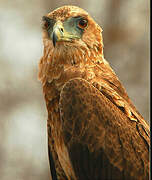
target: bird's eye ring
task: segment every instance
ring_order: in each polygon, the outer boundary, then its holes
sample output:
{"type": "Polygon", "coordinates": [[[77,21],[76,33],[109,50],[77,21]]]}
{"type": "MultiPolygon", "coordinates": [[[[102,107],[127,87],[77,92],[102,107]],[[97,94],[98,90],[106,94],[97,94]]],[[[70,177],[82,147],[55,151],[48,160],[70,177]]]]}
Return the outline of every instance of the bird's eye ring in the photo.
{"type": "Polygon", "coordinates": [[[86,28],[88,24],[88,21],[85,19],[80,19],[78,23],[78,27],[82,29],[86,28]]]}

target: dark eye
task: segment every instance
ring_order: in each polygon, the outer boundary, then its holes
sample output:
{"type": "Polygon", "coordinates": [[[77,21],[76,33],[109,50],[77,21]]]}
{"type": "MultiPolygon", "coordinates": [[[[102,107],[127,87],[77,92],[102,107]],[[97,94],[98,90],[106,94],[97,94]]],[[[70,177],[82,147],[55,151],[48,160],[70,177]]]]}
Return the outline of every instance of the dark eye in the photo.
{"type": "Polygon", "coordinates": [[[86,28],[88,24],[88,21],[85,19],[80,19],[78,23],[78,27],[82,29],[86,28]]]}
{"type": "Polygon", "coordinates": [[[48,29],[50,24],[49,23],[48,21],[44,21],[44,25],[43,23],[44,28],[48,29]]]}
{"type": "Polygon", "coordinates": [[[47,30],[52,26],[54,25],[54,21],[51,19],[45,16],[44,15],[42,19],[43,21],[43,28],[47,29],[47,30]]]}

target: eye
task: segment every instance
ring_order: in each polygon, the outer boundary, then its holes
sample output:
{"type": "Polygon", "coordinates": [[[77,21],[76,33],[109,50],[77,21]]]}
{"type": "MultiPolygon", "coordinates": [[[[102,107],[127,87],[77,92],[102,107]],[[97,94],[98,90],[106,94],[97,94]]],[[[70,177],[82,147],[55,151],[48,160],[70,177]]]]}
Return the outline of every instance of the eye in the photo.
{"type": "Polygon", "coordinates": [[[48,21],[44,21],[43,25],[44,27],[44,28],[48,29],[49,25],[50,25],[48,21]]]}
{"type": "Polygon", "coordinates": [[[42,19],[43,21],[43,28],[47,29],[47,30],[52,26],[53,28],[54,23],[53,19],[51,19],[45,16],[44,15],[42,19]]]}
{"type": "Polygon", "coordinates": [[[89,22],[85,19],[80,19],[78,23],[78,27],[82,29],[85,29],[87,27],[88,23],[89,22]]]}

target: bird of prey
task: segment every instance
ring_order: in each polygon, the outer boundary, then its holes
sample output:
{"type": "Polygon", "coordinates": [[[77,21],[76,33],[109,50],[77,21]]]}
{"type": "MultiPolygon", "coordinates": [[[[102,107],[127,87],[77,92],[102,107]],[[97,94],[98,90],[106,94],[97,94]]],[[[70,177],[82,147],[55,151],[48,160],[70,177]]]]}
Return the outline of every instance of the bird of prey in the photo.
{"type": "Polygon", "coordinates": [[[128,180],[145,180],[149,179],[149,153],[150,139],[149,126],[132,103],[125,90],[115,73],[105,59],[103,53],[103,48],[102,29],[90,16],[85,10],[75,6],[63,6],[51,12],[43,17],[43,35],[44,53],[39,64],[39,79],[42,83],[44,95],[48,112],[47,128],[48,132],[48,148],[51,174],[53,180],[111,180],[115,179],[128,180]]]}

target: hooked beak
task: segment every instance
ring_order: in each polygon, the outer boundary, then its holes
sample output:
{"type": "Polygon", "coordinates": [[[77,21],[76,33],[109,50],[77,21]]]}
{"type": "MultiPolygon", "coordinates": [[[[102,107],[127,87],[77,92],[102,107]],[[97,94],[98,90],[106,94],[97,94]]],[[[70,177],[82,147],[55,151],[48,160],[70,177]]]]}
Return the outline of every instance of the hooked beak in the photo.
{"type": "Polygon", "coordinates": [[[57,21],[53,28],[52,37],[52,39],[54,47],[55,47],[56,43],[60,41],[63,41],[72,42],[73,39],[80,38],[78,37],[77,36],[70,33],[65,30],[61,21],[57,21]]]}
{"type": "Polygon", "coordinates": [[[52,37],[53,44],[54,48],[58,39],[58,37],[54,31],[52,37]]]}
{"type": "Polygon", "coordinates": [[[53,29],[52,35],[52,39],[54,47],[55,47],[57,41],[61,41],[61,40],[64,36],[64,32],[63,25],[60,23],[56,23],[53,29]]]}

